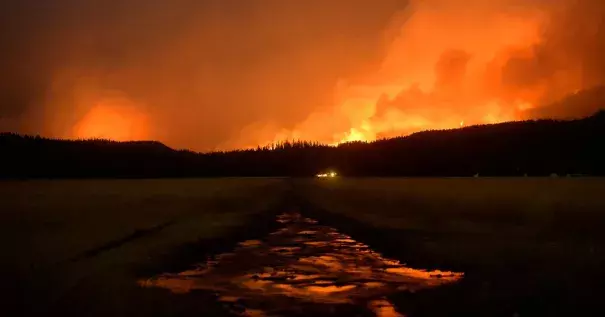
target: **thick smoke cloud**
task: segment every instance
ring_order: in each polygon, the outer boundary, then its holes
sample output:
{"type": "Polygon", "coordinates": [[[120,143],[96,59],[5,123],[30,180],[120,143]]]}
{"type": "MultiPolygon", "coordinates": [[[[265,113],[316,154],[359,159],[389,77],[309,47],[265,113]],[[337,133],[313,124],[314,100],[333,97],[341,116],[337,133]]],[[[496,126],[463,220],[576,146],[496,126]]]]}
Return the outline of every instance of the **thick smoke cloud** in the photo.
{"type": "Polygon", "coordinates": [[[486,2],[470,1],[461,6],[455,1],[434,0],[414,2],[416,14],[402,29],[402,34],[391,48],[392,57],[386,69],[400,68],[405,79],[400,81],[403,88],[392,98],[383,98],[378,102],[374,116],[370,118],[372,128],[364,131],[370,138],[408,133],[427,128],[450,128],[470,123],[486,123],[529,118],[572,118],[590,115],[605,105],[602,89],[597,88],[605,83],[605,64],[601,57],[605,52],[605,24],[605,4],[594,1],[526,1],[504,0],[486,2]]]}
{"type": "Polygon", "coordinates": [[[605,5],[601,1],[579,0],[468,0],[365,1],[197,0],[154,1],[144,0],[19,0],[3,2],[0,16],[0,39],[7,49],[0,52],[0,65],[6,73],[0,79],[0,129],[62,137],[106,136],[121,139],[154,138],[173,146],[203,150],[251,146],[287,139],[307,139],[330,143],[346,140],[368,140],[418,131],[541,117],[567,118],[588,115],[604,105],[605,65],[605,24],[605,5]]]}
{"type": "Polygon", "coordinates": [[[390,22],[393,14],[405,8],[405,0],[370,1],[192,0],[161,1],[157,0],[58,0],[3,1],[0,17],[1,41],[8,50],[1,51],[0,62],[4,72],[0,84],[1,104],[0,113],[0,128],[59,137],[76,137],[82,119],[95,130],[109,126],[107,121],[116,116],[90,118],[89,113],[119,112],[126,107],[125,116],[137,112],[134,118],[145,117],[144,123],[128,118],[135,125],[146,124],[147,129],[132,128],[146,133],[130,133],[132,137],[157,138],[172,146],[206,150],[221,146],[237,146],[242,128],[256,122],[274,122],[281,128],[289,128],[315,110],[330,106],[333,86],[339,76],[348,76],[367,71],[380,59],[386,40],[382,31],[390,22]]]}
{"type": "MultiPolygon", "coordinates": [[[[590,115],[605,105],[605,100],[597,87],[605,83],[602,57],[605,52],[602,35],[605,16],[605,5],[594,1],[562,0],[557,1],[531,0],[458,1],[454,0],[416,0],[400,13],[403,23],[394,23],[385,32],[394,35],[379,66],[361,76],[341,78],[335,89],[335,100],[332,108],[314,112],[292,130],[280,130],[276,139],[318,139],[330,143],[357,140],[370,140],[412,133],[420,130],[453,128],[471,124],[481,124],[533,118],[572,118],[590,115]]],[[[277,129],[264,125],[268,131],[262,139],[266,140],[277,129]]],[[[257,122],[252,130],[258,130],[257,122]]]]}
{"type": "Polygon", "coordinates": [[[524,85],[544,91],[538,103],[544,106],[529,112],[527,117],[559,117],[566,118],[590,115],[598,109],[605,107],[605,99],[599,87],[605,84],[605,61],[602,57],[605,53],[605,3],[600,1],[576,0],[569,0],[559,4],[551,10],[551,18],[545,29],[541,42],[533,47],[529,56],[511,59],[506,65],[504,80],[510,90],[518,89],[524,85]]]}

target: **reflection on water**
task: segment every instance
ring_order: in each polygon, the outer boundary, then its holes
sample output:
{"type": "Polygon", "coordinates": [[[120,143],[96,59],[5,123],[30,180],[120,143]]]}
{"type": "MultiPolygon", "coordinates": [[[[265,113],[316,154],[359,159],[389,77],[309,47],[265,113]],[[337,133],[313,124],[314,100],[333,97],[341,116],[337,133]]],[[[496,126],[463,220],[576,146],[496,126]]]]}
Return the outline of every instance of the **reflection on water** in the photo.
{"type": "Polygon", "coordinates": [[[165,287],[175,293],[185,293],[194,290],[203,290],[215,292],[221,302],[238,306],[241,315],[254,316],[277,315],[304,312],[304,308],[313,306],[317,309],[323,307],[328,311],[338,305],[360,305],[377,316],[401,316],[386,299],[386,295],[402,291],[415,291],[454,282],[462,278],[462,273],[413,269],[405,266],[395,260],[385,258],[370,249],[367,245],[360,243],[330,227],[318,225],[317,221],[302,217],[294,212],[278,216],[277,221],[286,226],[261,240],[242,241],[231,253],[220,254],[190,270],[175,274],[164,274],[139,282],[143,287],[165,287]]]}

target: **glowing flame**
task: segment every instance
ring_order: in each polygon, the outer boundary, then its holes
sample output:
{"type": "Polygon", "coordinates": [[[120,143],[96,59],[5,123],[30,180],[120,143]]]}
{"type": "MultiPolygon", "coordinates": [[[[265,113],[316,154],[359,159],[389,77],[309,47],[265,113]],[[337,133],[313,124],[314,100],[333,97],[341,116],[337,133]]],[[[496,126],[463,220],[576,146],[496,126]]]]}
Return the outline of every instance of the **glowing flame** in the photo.
{"type": "Polygon", "coordinates": [[[345,88],[340,108],[353,127],[338,142],[357,141],[371,141],[377,138],[408,134],[422,130],[455,128],[473,124],[494,123],[518,119],[520,111],[530,108],[536,98],[529,94],[519,96],[520,100],[506,100],[489,94],[490,87],[482,82],[491,75],[487,70],[499,54],[511,47],[525,47],[538,41],[539,19],[535,17],[519,17],[493,13],[488,6],[473,5],[466,12],[463,8],[453,22],[450,12],[433,4],[439,0],[423,2],[416,1],[411,4],[414,14],[400,30],[400,36],[393,42],[379,71],[371,76],[373,84],[352,84],[345,88]],[[484,19],[479,17],[484,9],[493,21],[486,28],[484,19]],[[352,107],[352,100],[363,100],[352,107]]]}
{"type": "Polygon", "coordinates": [[[355,128],[351,128],[350,130],[345,136],[339,143],[351,142],[360,141],[364,142],[371,141],[373,138],[369,132],[365,131],[359,130],[355,128]]]}
{"type": "Polygon", "coordinates": [[[411,1],[409,19],[390,33],[399,34],[388,47],[381,65],[375,71],[354,80],[340,80],[335,89],[335,102],[331,112],[313,113],[303,122],[289,131],[281,130],[272,141],[299,139],[316,140],[332,145],[355,141],[371,141],[381,138],[405,135],[424,130],[459,128],[479,124],[490,124],[523,119],[526,111],[532,108],[545,97],[545,88],[543,83],[519,85],[517,77],[524,75],[514,73],[510,61],[520,59],[532,59],[536,53],[533,49],[542,39],[541,31],[548,20],[542,10],[536,9],[503,10],[509,2],[505,0],[498,0],[494,2],[472,1],[467,5],[461,6],[454,1],[442,0],[411,1]]]}
{"type": "Polygon", "coordinates": [[[146,116],[139,111],[129,102],[125,100],[106,100],[100,102],[90,109],[82,119],[78,122],[74,128],[74,137],[82,139],[99,138],[119,141],[136,140],[146,139],[148,135],[148,121],[146,116]]]}

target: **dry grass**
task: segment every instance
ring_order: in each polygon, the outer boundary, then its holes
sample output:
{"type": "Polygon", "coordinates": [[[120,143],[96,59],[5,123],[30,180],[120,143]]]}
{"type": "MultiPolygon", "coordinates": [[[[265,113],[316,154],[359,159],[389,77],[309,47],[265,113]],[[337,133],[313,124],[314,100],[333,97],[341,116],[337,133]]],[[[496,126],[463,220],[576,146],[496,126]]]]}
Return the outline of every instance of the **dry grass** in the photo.
{"type": "Polygon", "coordinates": [[[185,180],[176,179],[172,180],[61,180],[0,182],[0,221],[2,225],[3,257],[3,271],[9,274],[8,282],[14,289],[13,294],[21,300],[36,301],[41,305],[43,301],[55,301],[91,276],[102,274],[125,279],[117,284],[134,283],[134,277],[127,271],[138,265],[154,261],[174,248],[187,243],[221,236],[236,228],[245,226],[247,219],[275,204],[280,197],[280,182],[272,179],[249,179],[185,180]]]}
{"type": "Polygon", "coordinates": [[[558,179],[536,178],[434,178],[432,179],[336,179],[307,183],[306,190],[307,196],[333,212],[346,213],[380,226],[408,229],[467,231],[491,231],[496,227],[522,228],[564,225],[563,230],[576,229],[583,232],[585,228],[569,228],[573,225],[594,226],[593,217],[602,218],[605,210],[605,180],[599,179],[562,178],[558,179]]]}
{"type": "Polygon", "coordinates": [[[329,216],[334,225],[349,229],[353,236],[416,267],[434,267],[467,272],[466,280],[455,290],[425,297],[420,296],[405,306],[420,315],[449,315],[458,313],[468,315],[532,315],[576,313],[578,309],[595,305],[602,294],[603,267],[605,263],[605,235],[602,229],[605,225],[605,180],[572,178],[546,179],[519,178],[437,179],[342,179],[304,181],[298,184],[302,195],[329,216]]]}
{"type": "Polygon", "coordinates": [[[19,252],[23,251],[21,259],[28,261],[34,266],[40,266],[69,259],[86,250],[127,235],[137,230],[143,230],[172,221],[179,221],[188,217],[204,217],[233,212],[250,212],[261,208],[270,201],[257,199],[253,193],[271,184],[272,180],[245,180],[225,179],[223,180],[124,180],[44,181],[8,182],[0,183],[1,214],[4,238],[29,244],[24,248],[24,244],[15,244],[19,252]]]}

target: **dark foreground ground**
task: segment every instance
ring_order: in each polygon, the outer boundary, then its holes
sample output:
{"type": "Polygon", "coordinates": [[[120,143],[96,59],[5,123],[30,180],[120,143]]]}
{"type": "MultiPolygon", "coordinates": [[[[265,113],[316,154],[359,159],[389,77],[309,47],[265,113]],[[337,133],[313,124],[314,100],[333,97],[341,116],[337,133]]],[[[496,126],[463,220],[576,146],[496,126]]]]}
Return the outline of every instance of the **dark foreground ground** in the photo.
{"type": "Polygon", "coordinates": [[[355,316],[454,316],[601,315],[605,257],[605,182],[601,179],[335,179],[320,180],[240,179],[206,180],[40,181],[0,183],[0,202],[5,280],[2,286],[5,315],[122,316],[336,315],[355,316]]]}

